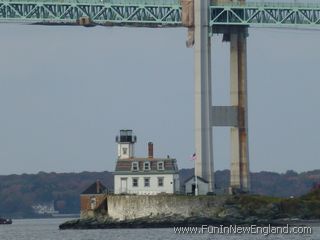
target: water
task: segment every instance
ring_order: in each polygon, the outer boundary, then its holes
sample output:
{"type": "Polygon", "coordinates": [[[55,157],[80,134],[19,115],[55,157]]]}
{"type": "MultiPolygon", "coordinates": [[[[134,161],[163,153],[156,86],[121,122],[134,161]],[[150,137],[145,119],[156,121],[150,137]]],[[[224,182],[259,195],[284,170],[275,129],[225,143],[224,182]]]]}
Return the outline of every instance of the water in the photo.
{"type": "Polygon", "coordinates": [[[24,220],[14,220],[13,225],[0,225],[0,240],[106,240],[153,240],[180,240],[184,239],[191,240],[224,239],[239,240],[264,239],[273,240],[277,239],[286,240],[320,240],[320,224],[315,224],[312,228],[314,234],[308,235],[271,235],[267,236],[261,235],[225,235],[203,234],[175,234],[173,228],[163,229],[116,229],[94,230],[64,230],[62,231],[58,229],[59,224],[69,219],[26,219],[24,220]]]}

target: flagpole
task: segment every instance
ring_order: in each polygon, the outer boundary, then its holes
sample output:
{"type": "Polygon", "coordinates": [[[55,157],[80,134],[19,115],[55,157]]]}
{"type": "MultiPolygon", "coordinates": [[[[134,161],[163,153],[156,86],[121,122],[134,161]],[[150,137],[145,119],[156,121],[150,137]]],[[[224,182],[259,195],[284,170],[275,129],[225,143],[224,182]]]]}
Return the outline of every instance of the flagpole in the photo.
{"type": "Polygon", "coordinates": [[[196,163],[196,159],[195,157],[194,164],[194,169],[195,183],[195,196],[198,196],[198,182],[196,173],[195,168],[196,163]]]}

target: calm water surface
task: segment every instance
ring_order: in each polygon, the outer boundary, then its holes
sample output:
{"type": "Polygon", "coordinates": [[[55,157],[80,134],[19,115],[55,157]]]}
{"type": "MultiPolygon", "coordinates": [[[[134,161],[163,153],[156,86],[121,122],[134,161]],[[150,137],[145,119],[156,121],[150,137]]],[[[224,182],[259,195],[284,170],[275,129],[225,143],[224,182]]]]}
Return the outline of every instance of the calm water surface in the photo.
{"type": "Polygon", "coordinates": [[[179,240],[186,239],[200,239],[198,240],[207,239],[230,239],[235,240],[268,239],[272,240],[276,239],[289,240],[320,240],[320,227],[318,223],[313,226],[313,235],[271,235],[267,236],[259,235],[232,235],[194,234],[184,235],[175,234],[172,228],[164,229],[117,229],[95,230],[64,230],[62,231],[57,228],[62,223],[69,219],[26,219],[24,220],[14,220],[13,225],[0,225],[0,240],[105,240],[154,240],[168,240],[175,239],[179,240]]]}

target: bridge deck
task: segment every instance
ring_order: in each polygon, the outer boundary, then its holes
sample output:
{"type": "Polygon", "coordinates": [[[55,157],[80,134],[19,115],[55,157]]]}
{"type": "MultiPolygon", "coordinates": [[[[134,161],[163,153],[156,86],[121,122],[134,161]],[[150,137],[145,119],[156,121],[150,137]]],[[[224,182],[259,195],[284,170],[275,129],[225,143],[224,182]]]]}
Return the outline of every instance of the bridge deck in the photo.
{"type": "Polygon", "coordinates": [[[210,7],[210,26],[221,25],[245,25],[279,27],[311,27],[315,26],[319,27],[320,23],[320,4],[312,4],[304,3],[306,4],[274,3],[258,3],[247,3],[242,5],[238,4],[226,5],[215,5],[210,7]]]}
{"type": "MultiPolygon", "coordinates": [[[[33,0],[0,0],[0,22],[16,22],[27,23],[50,24],[78,24],[80,17],[88,17],[92,24],[109,25],[122,25],[126,26],[130,25],[148,27],[168,27],[181,26],[181,6],[179,0],[43,0],[39,1],[33,0]]],[[[210,27],[221,25],[242,25],[279,27],[283,26],[288,27],[297,27],[301,26],[306,27],[320,26],[320,4],[306,4],[266,3],[258,3],[234,4],[214,5],[210,6],[210,27]]]]}

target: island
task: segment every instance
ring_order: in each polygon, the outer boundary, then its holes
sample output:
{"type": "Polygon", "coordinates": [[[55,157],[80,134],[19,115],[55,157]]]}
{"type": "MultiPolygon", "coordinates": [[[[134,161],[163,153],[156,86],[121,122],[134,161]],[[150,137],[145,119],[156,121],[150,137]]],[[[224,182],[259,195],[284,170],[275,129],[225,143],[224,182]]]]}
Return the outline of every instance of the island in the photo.
{"type": "Polygon", "coordinates": [[[264,225],[268,224],[279,225],[290,223],[292,224],[296,223],[318,221],[320,220],[320,189],[314,189],[309,193],[297,198],[280,198],[247,194],[231,195],[190,196],[182,195],[161,195],[149,196],[127,195],[106,195],[97,208],[93,210],[82,211],[80,219],[69,221],[59,225],[60,229],[94,229],[117,228],[162,228],[182,226],[221,225],[235,224],[242,225],[256,224],[257,225],[264,225]]]}

